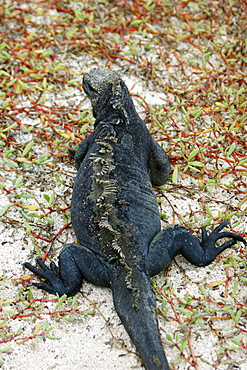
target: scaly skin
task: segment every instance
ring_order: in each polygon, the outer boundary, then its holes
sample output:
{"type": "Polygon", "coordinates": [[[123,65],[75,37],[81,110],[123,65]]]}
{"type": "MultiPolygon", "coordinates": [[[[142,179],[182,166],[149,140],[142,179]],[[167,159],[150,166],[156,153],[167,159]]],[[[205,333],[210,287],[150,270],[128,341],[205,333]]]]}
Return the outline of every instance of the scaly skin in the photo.
{"type": "Polygon", "coordinates": [[[179,252],[195,266],[204,266],[210,264],[220,252],[235,244],[237,240],[247,244],[241,236],[228,231],[220,232],[229,222],[223,221],[209,236],[204,229],[201,242],[180,225],[173,225],[161,230],[159,212],[152,185],[162,185],[166,180],[170,171],[169,158],[158,144],[152,139],[148,130],[136,111],[126,86],[117,73],[110,70],[94,69],[83,77],[83,86],[92,103],[93,113],[96,120],[94,132],[83,141],[76,152],[72,151],[78,171],[74,184],[71,207],[72,224],[79,243],[66,244],[60,253],[58,269],[52,261],[49,268],[39,258],[37,261],[41,270],[25,262],[26,268],[43,278],[48,282],[31,284],[50,293],[73,295],[77,293],[84,278],[98,286],[111,287],[116,311],[135,345],[147,370],[168,370],[169,366],[162,345],[157,322],[154,293],[150,284],[150,277],[164,269],[179,252]],[[217,240],[226,237],[231,239],[216,248],[215,244],[217,240]]]}

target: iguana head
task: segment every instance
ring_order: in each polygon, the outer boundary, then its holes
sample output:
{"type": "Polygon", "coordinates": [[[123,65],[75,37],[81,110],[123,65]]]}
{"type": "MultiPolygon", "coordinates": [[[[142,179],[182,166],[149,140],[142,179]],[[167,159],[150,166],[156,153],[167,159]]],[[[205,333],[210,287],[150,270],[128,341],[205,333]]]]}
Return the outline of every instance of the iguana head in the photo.
{"type": "Polygon", "coordinates": [[[91,101],[93,108],[97,103],[105,90],[109,84],[112,84],[113,95],[116,91],[118,86],[121,79],[120,74],[115,71],[107,69],[99,68],[94,68],[88,73],[84,75],[83,80],[83,88],[86,93],[89,97],[91,101]]]}

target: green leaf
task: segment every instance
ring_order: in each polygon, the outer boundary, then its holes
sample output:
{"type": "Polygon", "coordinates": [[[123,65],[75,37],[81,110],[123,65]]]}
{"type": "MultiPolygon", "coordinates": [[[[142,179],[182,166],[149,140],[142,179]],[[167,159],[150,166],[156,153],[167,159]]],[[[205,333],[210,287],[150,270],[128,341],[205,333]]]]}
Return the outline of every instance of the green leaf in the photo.
{"type": "Polygon", "coordinates": [[[31,163],[25,158],[21,157],[17,157],[16,160],[21,163],[26,163],[24,162],[31,163]]]}
{"type": "Polygon", "coordinates": [[[87,310],[83,311],[83,314],[86,315],[94,315],[95,314],[95,310],[91,309],[92,310],[87,310]]]}
{"type": "Polygon", "coordinates": [[[198,154],[199,150],[198,148],[197,148],[193,150],[190,154],[187,160],[188,160],[189,163],[190,161],[190,160],[196,156],[198,154]]]}
{"type": "Polygon", "coordinates": [[[46,164],[52,161],[49,159],[44,155],[42,156],[38,159],[37,164],[42,165],[46,164]]]}
{"type": "Polygon", "coordinates": [[[231,341],[235,344],[239,346],[241,346],[242,336],[242,334],[240,333],[237,338],[231,338],[231,341]]]}
{"type": "Polygon", "coordinates": [[[205,227],[210,226],[213,219],[212,217],[208,219],[203,225],[205,227]]]}
{"type": "Polygon", "coordinates": [[[0,70],[0,76],[3,76],[1,75],[8,77],[10,77],[10,74],[7,72],[3,70],[0,70]]]}
{"type": "Polygon", "coordinates": [[[18,164],[14,161],[9,158],[4,157],[3,159],[10,165],[16,168],[18,168],[18,164]]]}
{"type": "Polygon", "coordinates": [[[157,33],[157,30],[151,25],[153,24],[147,23],[146,22],[146,26],[152,31],[156,33],[157,33]]]}
{"type": "Polygon", "coordinates": [[[87,132],[87,130],[89,126],[89,124],[84,124],[81,128],[80,130],[80,134],[83,134],[86,130],[87,132]]]}
{"type": "Polygon", "coordinates": [[[57,309],[63,304],[67,297],[67,296],[65,293],[64,295],[60,297],[56,305],[55,309],[57,309]]]}
{"type": "Polygon", "coordinates": [[[167,340],[170,340],[168,341],[173,342],[173,339],[171,335],[169,334],[166,335],[167,340]]]}
{"type": "Polygon", "coordinates": [[[172,174],[172,183],[175,184],[177,183],[178,175],[178,167],[177,164],[174,168],[174,170],[172,174]]]}
{"type": "Polygon", "coordinates": [[[1,348],[0,351],[1,352],[7,352],[11,350],[13,348],[10,346],[6,346],[8,347],[1,348]]]}
{"type": "Polygon", "coordinates": [[[36,246],[35,244],[34,248],[37,255],[41,258],[42,258],[42,254],[37,244],[36,246]]]}
{"type": "MultiPolygon", "coordinates": [[[[3,109],[7,109],[9,105],[10,101],[11,103],[11,98],[7,98],[2,104],[3,109]]],[[[1,131],[4,132],[4,131],[5,130],[1,131]]]]}
{"type": "Polygon", "coordinates": [[[138,20],[133,20],[130,24],[130,26],[134,26],[138,25],[144,21],[142,20],[140,20],[136,19],[138,20]]]}
{"type": "Polygon", "coordinates": [[[2,49],[6,48],[10,49],[10,47],[6,42],[2,42],[0,45],[0,50],[4,50],[2,49]]]}
{"type": "Polygon", "coordinates": [[[199,288],[204,297],[207,297],[208,295],[207,291],[206,290],[202,284],[199,284],[199,288]]]}
{"type": "Polygon", "coordinates": [[[207,205],[209,204],[205,204],[205,209],[208,215],[211,216],[212,216],[212,213],[209,206],[207,205]]]}
{"type": "Polygon", "coordinates": [[[44,199],[49,203],[50,199],[49,195],[45,194],[43,194],[44,199]]]}
{"type": "Polygon", "coordinates": [[[24,225],[26,228],[27,233],[30,233],[31,229],[31,225],[26,221],[24,221],[24,225]]]}
{"type": "Polygon", "coordinates": [[[195,161],[191,161],[193,162],[189,162],[190,167],[191,166],[200,167],[204,167],[204,163],[203,162],[195,161]]]}
{"type": "Polygon", "coordinates": [[[210,57],[212,54],[212,52],[208,52],[203,55],[203,60],[206,62],[208,62],[210,58],[210,57]]]}
{"type": "Polygon", "coordinates": [[[37,324],[33,332],[35,336],[36,335],[36,333],[37,335],[40,330],[43,324],[41,323],[43,322],[41,322],[37,324]]]}
{"type": "Polygon", "coordinates": [[[53,54],[53,50],[49,49],[51,50],[46,50],[42,53],[40,55],[41,59],[42,58],[49,56],[53,54]]]}
{"type": "Polygon", "coordinates": [[[227,157],[231,156],[231,155],[234,151],[236,147],[236,143],[232,143],[230,147],[227,148],[227,154],[226,152],[227,156],[227,157]]]}
{"type": "Polygon", "coordinates": [[[55,195],[56,194],[52,193],[49,200],[49,204],[52,205],[53,205],[55,199],[55,195]]]}
{"type": "Polygon", "coordinates": [[[9,204],[7,205],[1,209],[0,210],[0,217],[6,213],[7,211],[13,204],[9,204]]]}
{"type": "Polygon", "coordinates": [[[30,151],[34,144],[34,141],[30,141],[26,146],[24,149],[22,153],[22,157],[23,157],[30,151]]]}
{"type": "Polygon", "coordinates": [[[59,340],[63,337],[56,336],[46,335],[46,338],[55,340],[59,340]]]}
{"type": "MultiPolygon", "coordinates": [[[[46,319],[43,323],[43,331],[46,331],[48,328],[48,322],[46,319]]],[[[51,326],[50,330],[54,329],[52,327],[51,326]]]]}
{"type": "Polygon", "coordinates": [[[202,108],[198,108],[197,110],[193,111],[193,113],[192,113],[194,117],[194,119],[196,119],[200,116],[202,112],[202,108]]]}
{"type": "Polygon", "coordinates": [[[1,322],[0,323],[0,328],[4,326],[8,320],[6,319],[1,322]]]}
{"type": "Polygon", "coordinates": [[[14,186],[17,187],[19,187],[23,185],[23,175],[20,175],[15,182],[14,186]]]}
{"type": "Polygon", "coordinates": [[[247,156],[246,158],[238,163],[238,166],[241,166],[247,162],[247,156]]]}

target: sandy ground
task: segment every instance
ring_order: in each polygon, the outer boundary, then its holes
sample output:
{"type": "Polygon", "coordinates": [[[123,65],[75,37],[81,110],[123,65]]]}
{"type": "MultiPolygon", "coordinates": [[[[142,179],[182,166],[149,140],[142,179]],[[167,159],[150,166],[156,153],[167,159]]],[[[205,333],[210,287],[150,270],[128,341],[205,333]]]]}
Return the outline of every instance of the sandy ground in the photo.
{"type": "MultiPolygon", "coordinates": [[[[1,344],[3,361],[2,370],[18,369],[29,370],[38,369],[42,370],[59,369],[121,370],[142,369],[140,360],[114,309],[110,290],[96,287],[86,281],[77,297],[77,304],[75,312],[62,315],[51,315],[56,309],[56,301],[41,300],[47,297],[45,293],[31,288],[32,296],[43,305],[36,313],[25,318],[21,317],[23,306],[17,306],[18,296],[23,300],[22,285],[14,283],[14,279],[27,276],[28,272],[23,270],[23,261],[35,261],[34,246],[37,242],[27,233],[25,227],[19,227],[25,220],[17,210],[10,208],[4,222],[0,224],[1,241],[2,245],[0,251],[2,281],[1,290],[1,299],[6,303],[2,307],[5,316],[9,319],[8,323],[9,333],[23,332],[17,338],[27,338],[34,335],[36,327],[41,323],[53,328],[50,333],[59,339],[52,339],[42,334],[33,339],[20,343],[14,340],[1,344]],[[87,310],[94,310],[94,314],[77,314],[87,310]],[[17,317],[12,319],[17,312],[17,317]]],[[[189,324],[181,331],[170,306],[169,305],[168,319],[159,313],[160,330],[168,360],[175,370],[185,370],[195,368],[199,370],[247,370],[247,352],[237,348],[227,352],[227,348],[235,347],[230,338],[238,338],[240,333],[229,318],[230,313],[226,311],[227,319],[213,321],[209,318],[202,326],[193,327],[191,334],[191,343],[182,351],[191,362],[191,346],[198,362],[197,367],[180,357],[180,349],[166,341],[166,334],[177,335],[179,344],[191,328],[189,324]],[[218,356],[222,359],[221,364],[217,366],[218,356]]],[[[196,268],[179,256],[169,269],[169,281],[177,295],[183,297],[187,294],[202,300],[200,285],[207,287],[209,301],[221,302],[225,292],[226,270],[221,261],[205,268],[196,268]]],[[[69,205],[71,188],[56,184],[54,188],[53,173],[46,166],[23,171],[24,183],[22,190],[33,194],[35,198],[26,201],[29,206],[37,206],[37,201],[45,205],[43,194],[50,194],[54,191],[57,196],[63,196],[64,205],[69,205]]],[[[190,208],[195,212],[199,207],[197,202],[208,193],[202,191],[189,197],[179,193],[167,193],[162,197],[161,212],[166,213],[168,218],[172,223],[172,210],[167,208],[168,201],[172,203],[178,213],[182,214],[190,208]]],[[[159,91],[152,91],[134,75],[127,71],[123,77],[132,92],[141,94],[149,104],[157,106],[163,103],[160,98],[165,95],[159,91]]],[[[48,95],[48,103],[52,105],[55,99],[58,105],[75,104],[85,98],[75,89],[60,96],[48,95]]],[[[68,184],[72,185],[75,172],[72,161],[68,157],[57,164],[56,170],[68,184]]],[[[97,66],[105,64],[88,57],[68,60],[71,67],[84,73],[97,66]]],[[[1,159],[0,168],[1,180],[9,189],[20,174],[1,159]]],[[[229,205],[237,204],[243,197],[228,192],[220,188],[212,190],[211,197],[229,205]]],[[[54,245],[53,255],[56,256],[63,243],[74,240],[73,230],[69,227],[54,245]]],[[[36,134],[31,133],[15,133],[14,137],[21,143],[25,144],[34,139],[36,134]]],[[[63,216],[53,214],[54,223],[52,232],[54,236],[63,226],[63,216]]],[[[187,176],[177,182],[192,189],[198,186],[197,179],[187,176]]],[[[237,290],[237,301],[246,306],[246,286],[242,285],[237,290]]],[[[161,289],[165,282],[166,272],[161,272],[154,280],[154,285],[161,289]]],[[[44,145],[37,145],[35,149],[37,156],[44,154],[50,156],[48,148],[44,145]]],[[[0,210],[9,203],[6,192],[1,189],[0,210]]],[[[239,324],[246,329],[241,338],[246,346],[247,340],[246,316],[239,324]]],[[[247,229],[246,216],[235,229],[240,232],[247,229]]],[[[32,118],[23,117],[22,123],[26,125],[34,123],[32,118]]],[[[71,302],[63,304],[59,309],[71,310],[71,302]]],[[[239,246],[223,254],[227,256],[232,253],[238,253],[239,246]]],[[[81,106],[81,110],[89,108],[89,101],[84,101],[81,106]]],[[[161,307],[165,302],[157,296],[157,307],[161,307]]],[[[208,302],[208,308],[213,316],[214,306],[208,302]]],[[[233,223],[239,221],[236,214],[231,221],[233,223]]],[[[229,290],[233,289],[233,280],[229,281],[229,290]]],[[[141,115],[145,118],[145,112],[138,106],[141,115]]],[[[39,246],[41,248],[47,243],[40,241],[39,246]]],[[[229,275],[236,271],[229,267],[229,275]]],[[[20,99],[20,105],[27,102],[20,99]]],[[[198,219],[198,226],[203,222],[198,219]]],[[[215,206],[214,212],[219,212],[215,206]]]]}
{"type": "MultiPolygon", "coordinates": [[[[142,369],[141,363],[137,354],[114,309],[110,290],[97,287],[85,282],[81,291],[77,296],[80,311],[95,308],[95,314],[77,316],[69,322],[61,319],[54,320],[49,316],[40,314],[35,317],[31,317],[24,321],[19,319],[11,320],[11,331],[23,328],[24,333],[21,337],[32,335],[35,327],[41,322],[47,321],[49,326],[53,327],[52,335],[62,338],[58,340],[39,337],[20,344],[11,341],[11,349],[4,356],[3,369],[34,369],[38,368],[43,370],[52,369],[119,369],[142,369]]],[[[6,285],[1,292],[1,298],[16,301],[20,287],[11,283],[12,280],[23,276],[22,262],[30,260],[30,252],[33,248],[31,241],[27,239],[25,231],[18,228],[17,232],[14,223],[1,224],[2,243],[5,247],[1,249],[2,272],[8,279],[6,285]]],[[[212,282],[225,280],[225,269],[219,264],[215,265],[213,270],[209,267],[203,268],[197,268],[191,265],[181,257],[177,257],[170,269],[169,278],[173,285],[174,291],[181,293],[181,297],[187,294],[197,297],[202,297],[198,287],[200,283],[206,286],[212,282]]],[[[212,366],[199,360],[200,356],[211,364],[216,360],[215,345],[218,345],[218,338],[209,327],[205,327],[192,334],[193,343],[199,363],[199,370],[210,370],[212,366]]],[[[181,213],[186,210],[189,206],[196,211],[198,199],[189,199],[179,195],[166,194],[170,202],[175,202],[177,210],[181,213]]],[[[164,340],[166,333],[176,333],[177,325],[174,321],[167,321],[159,315],[161,335],[164,340]]],[[[237,369],[247,369],[246,360],[246,353],[240,354],[238,350],[236,358],[237,369]]],[[[224,292],[224,285],[220,285],[216,290],[210,289],[210,299],[218,301],[224,292]]],[[[42,191],[35,185],[30,185],[27,181],[26,185],[42,203],[42,191]]],[[[166,353],[169,361],[174,360],[174,350],[172,346],[165,345],[166,353]]],[[[162,287],[166,272],[161,272],[154,280],[162,287]]],[[[175,365],[174,369],[187,369],[192,368],[182,359],[179,365],[175,365]]],[[[54,232],[62,227],[62,219],[56,214],[54,232]]],[[[33,297],[40,299],[44,298],[44,293],[32,288],[33,297]]],[[[10,210],[8,214],[8,218],[22,221],[19,215],[10,210]]],[[[8,181],[5,176],[6,185],[11,185],[11,177],[16,178],[15,172],[8,172],[8,181]]],[[[1,208],[9,202],[5,194],[1,195],[1,208]]],[[[246,298],[246,292],[240,291],[238,300],[244,302],[246,298]]],[[[71,170],[73,165],[61,164],[61,169],[71,170]]],[[[217,330],[223,330],[226,321],[217,324],[217,330]]],[[[234,369],[225,364],[218,367],[219,370],[234,369]]],[[[226,200],[226,194],[222,193],[217,194],[218,199],[226,200]]],[[[68,241],[73,241],[73,232],[68,230],[68,241]]],[[[186,180],[188,186],[193,186],[194,178],[186,180]]],[[[51,312],[55,307],[55,303],[51,303],[47,310],[51,312]]],[[[54,189],[58,194],[63,191],[63,187],[54,189]]],[[[162,202],[163,212],[166,212],[166,203],[162,202]]],[[[44,177],[44,174],[35,173],[35,177],[44,177]]],[[[11,304],[5,306],[4,310],[11,309],[11,304]]],[[[241,224],[239,231],[247,225],[241,224]]],[[[48,183],[46,193],[50,192],[48,183]]],[[[70,181],[74,176],[70,175],[70,181]]],[[[234,358],[234,352],[230,355],[234,358]]],[[[225,341],[229,343],[226,336],[225,341]]],[[[229,251],[224,254],[228,255],[229,251]]]]}

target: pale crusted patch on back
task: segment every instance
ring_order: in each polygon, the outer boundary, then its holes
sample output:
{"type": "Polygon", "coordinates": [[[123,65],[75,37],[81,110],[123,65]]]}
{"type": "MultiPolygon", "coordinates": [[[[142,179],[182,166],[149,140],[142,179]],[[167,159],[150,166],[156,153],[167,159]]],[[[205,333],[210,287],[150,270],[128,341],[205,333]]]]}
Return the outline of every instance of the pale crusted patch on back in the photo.
{"type": "Polygon", "coordinates": [[[103,139],[96,140],[96,142],[99,146],[97,153],[91,155],[93,170],[91,192],[90,198],[94,204],[94,212],[95,214],[94,221],[99,227],[99,231],[97,238],[104,254],[109,261],[116,260],[125,268],[126,272],[126,280],[125,278],[127,288],[132,290],[135,297],[135,306],[138,307],[139,295],[139,290],[133,287],[132,286],[132,269],[127,264],[123,249],[123,243],[130,245],[132,241],[130,232],[126,228],[123,221],[118,218],[115,204],[119,190],[117,179],[114,176],[113,172],[116,167],[114,163],[114,155],[113,144],[117,142],[118,140],[113,126],[106,123],[102,129],[106,134],[103,139]]]}
{"type": "Polygon", "coordinates": [[[118,241],[120,237],[120,233],[117,229],[119,224],[114,205],[116,199],[116,195],[118,191],[117,180],[110,175],[115,168],[113,154],[113,150],[112,143],[117,142],[116,134],[112,126],[106,125],[107,132],[105,137],[101,140],[96,141],[100,148],[97,154],[93,154],[90,159],[92,160],[93,170],[94,173],[92,177],[92,190],[90,198],[92,199],[95,205],[94,209],[95,215],[95,221],[99,226],[100,230],[99,235],[99,240],[102,244],[103,252],[108,253],[109,245],[105,245],[103,234],[106,229],[110,232],[109,239],[110,241],[112,239],[111,247],[118,252],[122,249],[118,245],[118,241]]]}

